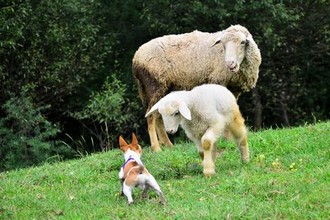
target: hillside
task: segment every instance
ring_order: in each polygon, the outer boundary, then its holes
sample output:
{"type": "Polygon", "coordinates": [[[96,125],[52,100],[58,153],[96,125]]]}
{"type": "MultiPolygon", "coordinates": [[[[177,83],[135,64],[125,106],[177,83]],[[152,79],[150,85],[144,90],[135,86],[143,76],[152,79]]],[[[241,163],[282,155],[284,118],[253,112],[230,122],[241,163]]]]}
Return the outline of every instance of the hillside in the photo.
{"type": "Polygon", "coordinates": [[[0,173],[0,219],[184,219],[326,219],[330,214],[330,169],[329,165],[330,121],[313,125],[288,129],[271,129],[255,133],[251,132],[249,138],[251,157],[251,162],[246,165],[241,164],[238,151],[232,142],[221,142],[219,149],[222,153],[216,161],[216,175],[208,179],[203,177],[199,158],[195,148],[192,143],[179,143],[172,149],[168,149],[156,154],[145,148],[142,159],[151,173],[155,176],[163,191],[167,200],[167,206],[161,206],[155,193],[149,193],[151,198],[145,199],[140,198],[141,190],[135,189],[135,204],[128,206],[126,197],[119,197],[120,185],[118,179],[118,173],[121,166],[124,161],[122,153],[118,150],[92,155],[82,159],[53,164],[48,164],[38,167],[8,172],[0,173]]]}

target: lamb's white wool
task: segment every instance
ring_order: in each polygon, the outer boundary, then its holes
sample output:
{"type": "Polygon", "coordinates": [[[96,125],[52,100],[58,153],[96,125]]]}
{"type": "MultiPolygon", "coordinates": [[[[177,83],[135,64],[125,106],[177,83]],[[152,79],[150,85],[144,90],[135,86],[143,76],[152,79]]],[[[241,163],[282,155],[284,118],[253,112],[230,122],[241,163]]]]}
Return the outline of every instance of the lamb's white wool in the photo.
{"type": "MultiPolygon", "coordinates": [[[[261,55],[258,47],[249,31],[244,27],[240,25],[233,25],[222,31],[211,33],[196,31],[189,33],[174,35],[168,35],[153,39],[141,46],[135,53],[132,64],[132,70],[138,86],[139,94],[143,104],[147,111],[159,100],[171,91],[190,90],[196,86],[207,83],[214,84],[219,84],[227,87],[238,98],[239,94],[250,90],[255,87],[258,77],[261,60],[261,55]]],[[[168,138],[161,120],[158,114],[154,114],[147,118],[148,126],[148,130],[152,149],[156,151],[161,151],[159,143],[171,146],[172,144],[168,138]]]]}
{"type": "Polygon", "coordinates": [[[206,84],[201,86],[196,87],[190,91],[178,91],[170,93],[158,101],[145,116],[147,117],[156,111],[158,111],[162,117],[166,131],[169,133],[174,133],[178,130],[179,124],[184,129],[187,136],[195,143],[200,154],[203,158],[204,173],[207,177],[215,172],[214,167],[215,152],[217,140],[222,136],[224,131],[227,129],[231,132],[237,144],[241,154],[242,161],[249,161],[249,154],[247,140],[247,133],[246,128],[234,95],[226,88],[222,86],[214,84],[206,84]]]}

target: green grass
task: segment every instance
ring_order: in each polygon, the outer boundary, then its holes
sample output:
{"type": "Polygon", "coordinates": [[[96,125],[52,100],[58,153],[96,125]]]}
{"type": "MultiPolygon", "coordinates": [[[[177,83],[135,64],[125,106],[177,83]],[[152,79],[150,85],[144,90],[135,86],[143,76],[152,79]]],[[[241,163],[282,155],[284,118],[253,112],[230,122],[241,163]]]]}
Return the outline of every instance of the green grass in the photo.
{"type": "Polygon", "coordinates": [[[158,203],[158,199],[155,193],[150,193],[148,200],[140,197],[141,190],[135,189],[134,194],[135,203],[128,207],[126,197],[119,197],[120,185],[118,178],[118,174],[120,167],[124,161],[122,153],[118,150],[105,153],[92,155],[82,159],[21,170],[0,173],[0,219],[243,219],[328,219],[330,215],[330,171],[329,167],[330,121],[318,124],[289,129],[272,129],[250,134],[249,139],[251,158],[251,163],[244,165],[240,163],[239,154],[233,143],[224,141],[220,143],[220,148],[225,150],[216,162],[216,175],[208,179],[203,177],[199,158],[196,150],[192,143],[177,144],[174,148],[165,150],[157,154],[152,152],[148,148],[144,149],[143,160],[150,172],[154,175],[161,187],[167,200],[167,205],[163,206],[158,203]]]}

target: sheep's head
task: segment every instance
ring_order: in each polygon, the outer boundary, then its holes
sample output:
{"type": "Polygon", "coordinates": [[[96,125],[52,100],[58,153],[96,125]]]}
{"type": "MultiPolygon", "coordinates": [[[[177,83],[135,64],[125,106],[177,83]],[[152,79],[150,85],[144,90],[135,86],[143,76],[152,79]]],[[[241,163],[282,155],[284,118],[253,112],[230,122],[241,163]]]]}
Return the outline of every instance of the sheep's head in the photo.
{"type": "Polygon", "coordinates": [[[231,72],[236,73],[238,72],[240,68],[240,64],[241,64],[245,56],[246,49],[248,46],[250,41],[253,40],[251,35],[245,28],[242,30],[238,30],[232,26],[231,30],[230,28],[220,33],[220,35],[217,39],[214,45],[220,44],[223,45],[224,49],[224,54],[225,62],[226,66],[231,72]]]}
{"type": "Polygon", "coordinates": [[[145,116],[146,118],[154,112],[157,111],[161,114],[166,132],[172,134],[176,133],[180,124],[183,118],[184,119],[191,120],[191,113],[188,107],[184,102],[172,99],[163,99],[167,97],[165,95],[165,97],[155,104],[149,111],[145,116]]]}

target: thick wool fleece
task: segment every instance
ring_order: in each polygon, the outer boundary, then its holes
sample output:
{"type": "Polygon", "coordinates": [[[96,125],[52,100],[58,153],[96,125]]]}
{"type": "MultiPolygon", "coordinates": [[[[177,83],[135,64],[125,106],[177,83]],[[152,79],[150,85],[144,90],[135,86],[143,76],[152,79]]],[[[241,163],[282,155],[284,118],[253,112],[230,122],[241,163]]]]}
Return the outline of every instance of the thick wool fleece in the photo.
{"type": "Polygon", "coordinates": [[[219,84],[228,87],[237,97],[240,93],[248,91],[255,87],[258,77],[261,60],[261,55],[257,45],[253,40],[252,36],[246,28],[240,25],[234,25],[225,30],[214,33],[207,33],[198,31],[177,35],[168,35],[154,39],[142,45],[136,52],[133,59],[133,74],[137,80],[138,90],[143,103],[147,110],[160,99],[171,91],[178,90],[189,90],[196,86],[207,83],[219,84]],[[248,41],[245,51],[245,57],[241,64],[239,72],[233,73],[227,68],[224,59],[224,49],[222,44],[216,44],[217,40],[226,41],[235,38],[239,39],[243,33],[248,41]]]}

